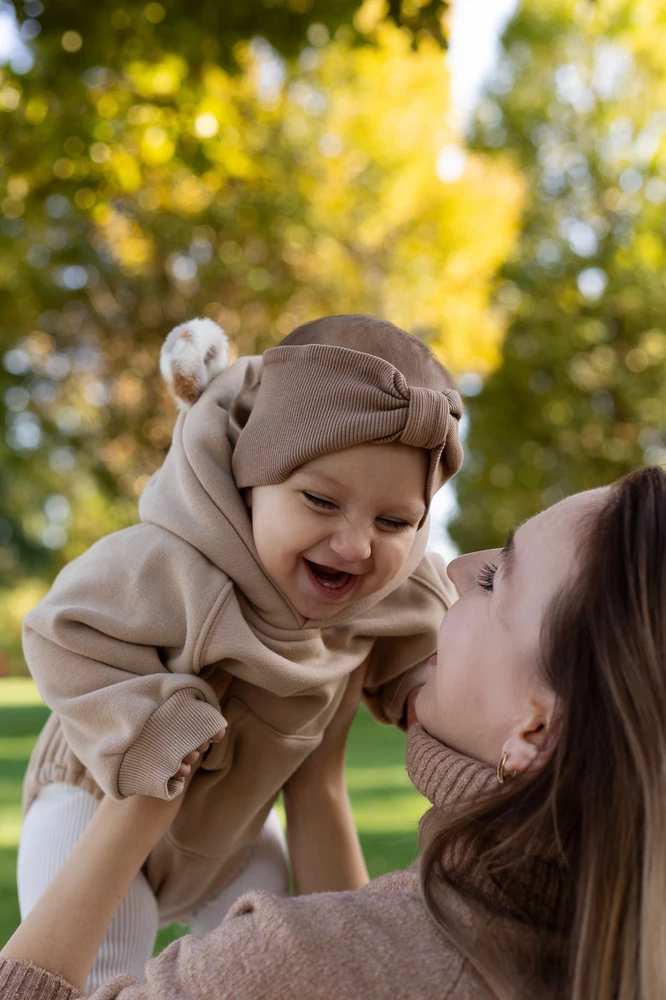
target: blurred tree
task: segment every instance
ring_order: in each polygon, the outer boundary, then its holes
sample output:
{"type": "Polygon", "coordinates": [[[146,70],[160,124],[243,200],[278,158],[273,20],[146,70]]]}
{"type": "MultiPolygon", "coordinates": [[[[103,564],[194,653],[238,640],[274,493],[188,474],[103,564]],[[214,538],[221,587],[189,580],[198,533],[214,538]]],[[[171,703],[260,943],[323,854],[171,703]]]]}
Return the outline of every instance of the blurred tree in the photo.
{"type": "Polygon", "coordinates": [[[636,464],[666,462],[666,287],[664,283],[666,211],[666,6],[654,0],[639,3],[628,0],[526,0],[504,37],[504,57],[478,112],[471,145],[492,160],[498,149],[512,154],[526,180],[528,195],[519,243],[504,268],[495,303],[508,325],[501,364],[469,402],[470,429],[465,467],[457,481],[460,510],[451,532],[463,550],[498,545],[509,527],[569,493],[613,480],[636,464]]]}
{"type": "Polygon", "coordinates": [[[193,315],[209,315],[224,325],[237,354],[264,350],[300,322],[320,314],[361,310],[382,314],[429,339],[454,369],[488,371],[498,360],[502,330],[498,315],[486,308],[496,272],[512,244],[520,208],[521,183],[510,164],[461,152],[448,118],[448,69],[436,30],[446,4],[433,2],[291,3],[199,4],[173,3],[41,5],[37,0],[24,0],[22,32],[35,63],[4,71],[0,84],[0,358],[0,395],[6,427],[0,443],[0,587],[27,573],[50,574],[101,535],[135,519],[135,499],[167,448],[175,410],[163,394],[157,368],[160,342],[172,326],[193,315]]]}
{"type": "MultiPolygon", "coordinates": [[[[197,0],[196,9],[181,0],[166,0],[156,3],[134,0],[119,5],[118,0],[101,0],[91,7],[74,0],[62,0],[56,5],[38,5],[43,10],[37,10],[35,0],[23,0],[22,8],[17,2],[19,17],[37,17],[41,28],[39,38],[45,76],[55,80],[77,74],[77,63],[63,57],[62,37],[65,32],[77,32],[81,37],[87,63],[104,66],[117,65],[119,60],[142,58],[156,63],[168,52],[178,52],[186,60],[190,70],[200,68],[212,61],[235,70],[234,46],[256,36],[264,37],[283,57],[296,57],[311,38],[323,37],[313,24],[323,26],[330,35],[343,25],[351,24],[361,4],[358,0],[227,0],[222,4],[215,0],[197,0]]],[[[442,45],[446,44],[445,24],[449,0],[375,0],[365,6],[369,17],[381,16],[409,30],[416,40],[429,36],[442,45]]],[[[34,37],[30,28],[28,38],[34,37]]]]}

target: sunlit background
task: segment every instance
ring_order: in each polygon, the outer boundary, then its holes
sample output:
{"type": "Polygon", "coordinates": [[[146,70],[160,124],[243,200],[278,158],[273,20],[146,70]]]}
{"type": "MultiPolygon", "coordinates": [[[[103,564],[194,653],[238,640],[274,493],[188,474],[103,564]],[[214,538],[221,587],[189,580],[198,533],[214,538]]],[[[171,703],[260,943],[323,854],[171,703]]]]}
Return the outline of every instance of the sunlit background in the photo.
{"type": "MultiPolygon", "coordinates": [[[[237,354],[261,351],[309,317],[343,311],[367,311],[388,317],[430,341],[471,398],[500,361],[505,322],[493,299],[498,274],[516,240],[525,181],[509,158],[486,157],[466,148],[484,85],[501,60],[500,34],[515,8],[515,0],[468,0],[464,3],[364,3],[260,2],[222,11],[213,3],[199,5],[195,23],[186,4],[104,5],[93,14],[79,5],[48,10],[37,0],[0,6],[1,130],[0,310],[0,397],[5,426],[0,452],[0,674],[21,674],[20,621],[61,566],[102,534],[133,522],[137,497],[168,446],[174,414],[156,373],[160,341],[172,326],[193,315],[208,314],[224,325],[237,354]]],[[[448,488],[435,501],[431,546],[450,556],[456,547],[445,527],[457,511],[455,492],[448,488]]]]}
{"type": "MultiPolygon", "coordinates": [[[[236,355],[263,351],[303,321],[328,313],[363,311],[386,317],[425,339],[459,379],[467,403],[465,468],[435,505],[432,545],[446,552],[496,544],[516,522],[573,491],[612,480],[639,463],[665,461],[666,6],[659,0],[387,0],[179,0],[43,4],[38,0],[0,3],[0,407],[0,675],[21,676],[20,621],[61,567],[100,536],[135,521],[137,496],[164,456],[175,415],[157,374],[160,342],[174,325],[198,314],[212,317],[225,327],[236,355]]],[[[14,805],[10,849],[3,864],[12,866],[19,819],[14,805]]],[[[0,781],[0,804],[16,796],[18,765],[9,792],[0,781]]],[[[380,780],[371,768],[359,782],[366,791],[380,780]]]]}
{"type": "Polygon", "coordinates": [[[136,499],[168,447],[174,412],[156,372],[160,341],[173,325],[195,315],[209,315],[225,326],[236,354],[261,351],[305,320],[327,313],[362,310],[386,316],[426,339],[459,379],[468,404],[466,469],[435,504],[431,544],[445,552],[495,543],[516,521],[573,490],[614,478],[637,463],[663,460],[663,382],[666,353],[662,303],[666,176],[663,46],[666,16],[658,2],[509,0],[319,2],[315,0],[277,0],[221,6],[212,0],[199,4],[196,20],[185,2],[51,6],[30,0],[0,7],[0,116],[0,399],[5,427],[0,442],[0,674],[22,673],[18,626],[59,568],[101,535],[134,521],[136,499]]]}

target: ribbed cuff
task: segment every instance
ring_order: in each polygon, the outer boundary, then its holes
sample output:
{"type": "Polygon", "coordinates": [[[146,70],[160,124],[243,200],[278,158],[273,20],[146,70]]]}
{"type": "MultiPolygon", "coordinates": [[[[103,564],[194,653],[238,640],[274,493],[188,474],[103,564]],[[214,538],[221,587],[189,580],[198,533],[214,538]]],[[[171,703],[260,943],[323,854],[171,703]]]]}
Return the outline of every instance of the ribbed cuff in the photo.
{"type": "Polygon", "coordinates": [[[170,800],[176,797],[182,791],[185,779],[174,777],[184,757],[226,727],[226,722],[219,711],[202,699],[201,693],[197,688],[185,689],[177,692],[150,717],[138,738],[124,755],[118,774],[118,790],[121,797],[139,794],[170,800]]]}
{"type": "Polygon", "coordinates": [[[426,668],[424,664],[413,668],[380,686],[369,689],[364,689],[364,697],[366,705],[375,719],[384,724],[394,725],[406,731],[406,702],[410,691],[425,684],[426,678],[426,668]]]}
{"type": "Polygon", "coordinates": [[[76,1000],[83,995],[74,987],[59,977],[27,962],[13,959],[0,959],[0,997],[4,1000],[76,1000]]]}
{"type": "Polygon", "coordinates": [[[430,736],[421,725],[415,725],[409,729],[407,744],[407,770],[412,783],[435,807],[475,798],[488,790],[496,781],[495,770],[488,765],[460,754],[430,736]]]}

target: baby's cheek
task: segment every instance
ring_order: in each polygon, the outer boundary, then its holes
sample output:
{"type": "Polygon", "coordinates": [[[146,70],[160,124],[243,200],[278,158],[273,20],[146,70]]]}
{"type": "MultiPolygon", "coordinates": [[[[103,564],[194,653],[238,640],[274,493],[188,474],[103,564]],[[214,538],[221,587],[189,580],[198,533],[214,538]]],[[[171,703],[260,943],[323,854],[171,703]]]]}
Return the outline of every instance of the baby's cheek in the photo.
{"type": "Polygon", "coordinates": [[[294,557],[292,552],[287,548],[278,544],[273,547],[272,558],[273,564],[276,572],[283,576],[288,575],[293,571],[294,557]]]}
{"type": "Polygon", "coordinates": [[[387,579],[398,575],[403,568],[408,558],[412,548],[414,539],[414,535],[410,532],[410,538],[405,537],[407,533],[397,535],[391,539],[392,544],[386,548],[384,555],[385,571],[387,579]]]}

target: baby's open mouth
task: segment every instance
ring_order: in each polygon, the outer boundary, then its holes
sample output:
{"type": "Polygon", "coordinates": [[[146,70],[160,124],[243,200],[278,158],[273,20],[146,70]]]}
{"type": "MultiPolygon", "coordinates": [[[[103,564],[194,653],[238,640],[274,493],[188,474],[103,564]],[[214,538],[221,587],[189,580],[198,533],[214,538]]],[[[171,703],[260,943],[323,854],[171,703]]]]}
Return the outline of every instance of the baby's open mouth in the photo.
{"type": "Polygon", "coordinates": [[[357,578],[356,575],[337,570],[333,568],[304,559],[311,580],[322,590],[332,596],[339,597],[350,591],[357,578]]]}

